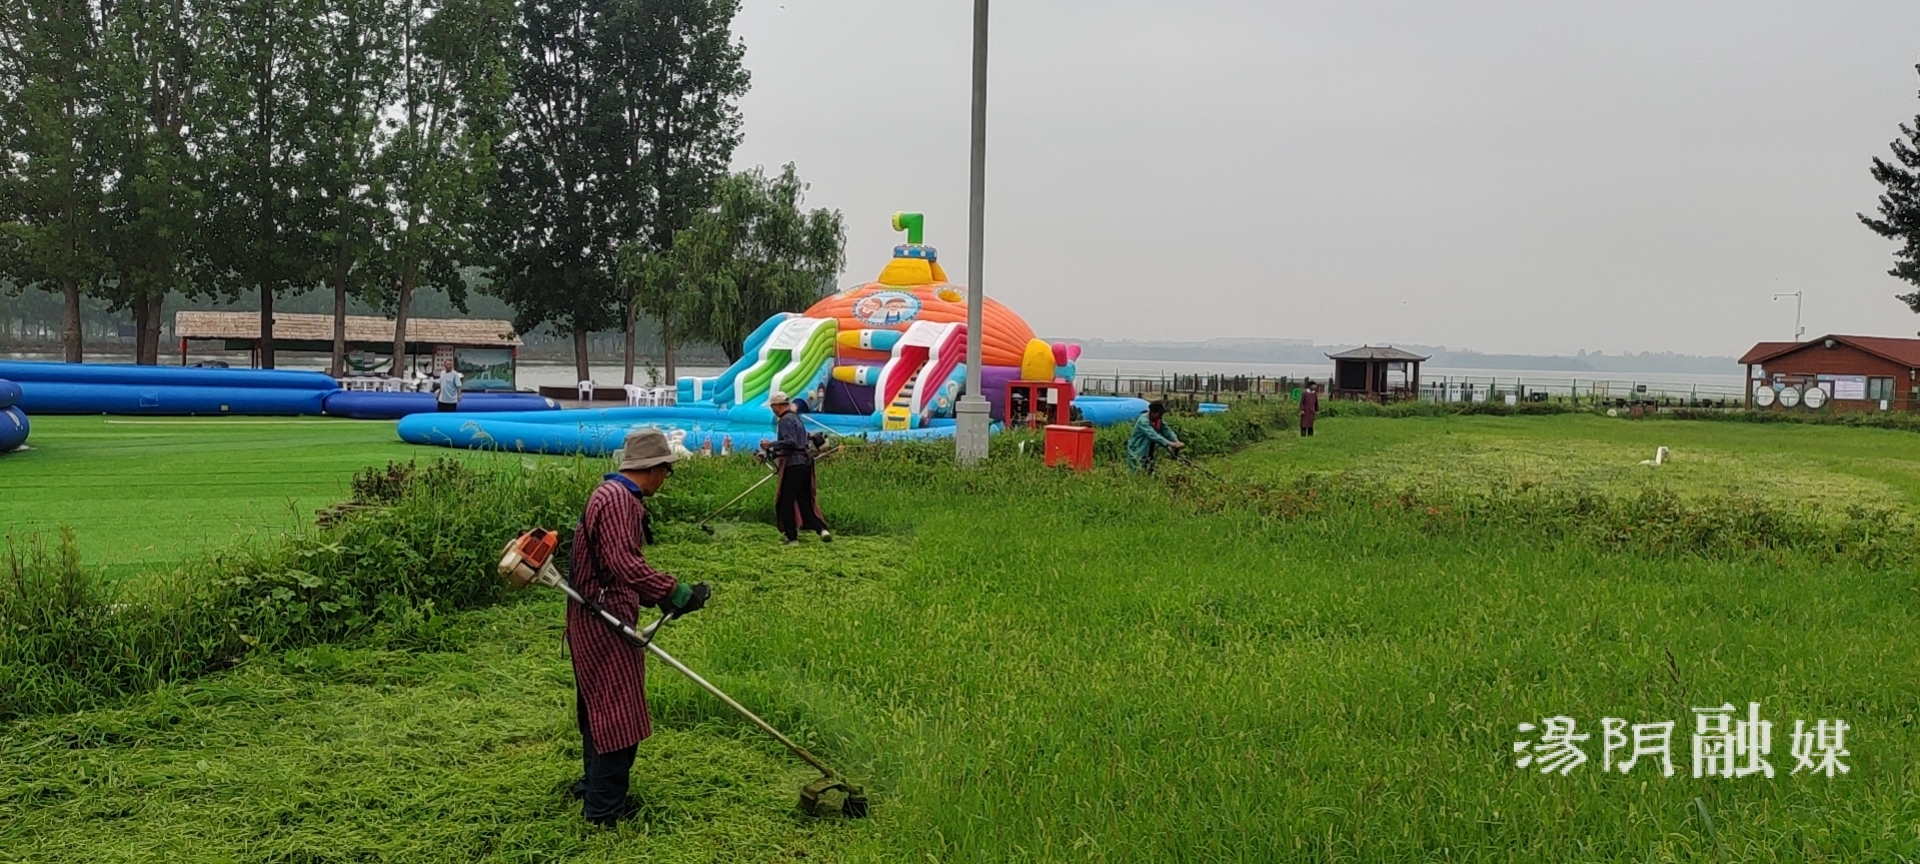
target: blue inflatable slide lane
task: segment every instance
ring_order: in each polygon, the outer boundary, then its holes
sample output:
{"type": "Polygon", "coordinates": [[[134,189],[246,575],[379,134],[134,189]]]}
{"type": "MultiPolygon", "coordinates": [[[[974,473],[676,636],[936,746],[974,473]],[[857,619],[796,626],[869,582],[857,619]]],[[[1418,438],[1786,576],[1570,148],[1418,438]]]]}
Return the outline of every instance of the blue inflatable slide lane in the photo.
{"type": "Polygon", "coordinates": [[[0,454],[5,454],[22,446],[30,433],[30,425],[25,414],[18,406],[22,394],[21,387],[10,381],[0,378],[0,454]]]}
{"type": "MultiPolygon", "coordinates": [[[[352,391],[339,391],[326,395],[323,408],[328,416],[367,420],[397,419],[414,414],[438,412],[437,397],[431,393],[407,393],[352,391]]],[[[557,401],[531,393],[503,393],[482,392],[462,394],[456,413],[523,412],[557,410],[561,407],[557,401]]]]}
{"type": "Polygon", "coordinates": [[[318,372],[138,366],[114,364],[78,364],[0,361],[0,376],[18,383],[22,394],[19,408],[34,414],[227,415],[320,415],[327,395],[340,389],[333,378],[318,372]]]}

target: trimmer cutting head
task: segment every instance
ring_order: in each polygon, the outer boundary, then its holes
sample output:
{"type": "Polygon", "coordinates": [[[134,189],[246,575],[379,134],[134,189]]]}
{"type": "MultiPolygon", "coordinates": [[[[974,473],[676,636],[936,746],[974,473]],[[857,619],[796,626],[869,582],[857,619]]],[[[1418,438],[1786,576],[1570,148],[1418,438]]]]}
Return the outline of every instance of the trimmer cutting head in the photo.
{"type": "Polygon", "coordinates": [[[865,818],[868,814],[868,800],[862,787],[832,776],[825,776],[806,785],[801,789],[799,807],[807,815],[817,817],[843,816],[847,818],[865,818]]]}

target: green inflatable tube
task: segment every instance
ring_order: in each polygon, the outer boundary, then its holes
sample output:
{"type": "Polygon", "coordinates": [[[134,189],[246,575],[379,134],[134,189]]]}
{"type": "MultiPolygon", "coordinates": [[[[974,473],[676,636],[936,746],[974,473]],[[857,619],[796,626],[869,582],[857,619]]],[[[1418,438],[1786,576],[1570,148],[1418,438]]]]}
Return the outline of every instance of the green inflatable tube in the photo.
{"type": "Polygon", "coordinates": [[[897,212],[892,219],[892,226],[895,231],[906,231],[908,244],[919,245],[923,244],[924,234],[924,215],[916,212],[897,212]]]}

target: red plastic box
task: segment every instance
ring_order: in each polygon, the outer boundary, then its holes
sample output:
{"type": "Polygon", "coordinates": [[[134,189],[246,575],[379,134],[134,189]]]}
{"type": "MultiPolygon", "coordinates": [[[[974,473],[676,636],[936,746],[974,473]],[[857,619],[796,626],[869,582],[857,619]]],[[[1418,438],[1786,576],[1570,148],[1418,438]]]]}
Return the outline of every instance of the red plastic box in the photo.
{"type": "Polygon", "coordinates": [[[1087,426],[1059,425],[1046,425],[1044,429],[1044,464],[1049,467],[1062,464],[1071,465],[1076,471],[1088,471],[1092,466],[1094,443],[1094,429],[1087,426]]]}

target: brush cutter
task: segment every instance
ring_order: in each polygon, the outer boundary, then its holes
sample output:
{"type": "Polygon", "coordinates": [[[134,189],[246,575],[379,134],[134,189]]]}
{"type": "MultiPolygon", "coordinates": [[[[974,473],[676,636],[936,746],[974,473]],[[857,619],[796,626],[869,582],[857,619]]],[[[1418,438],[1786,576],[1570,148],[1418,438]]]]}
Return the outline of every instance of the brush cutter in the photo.
{"type": "Polygon", "coordinates": [[[538,528],[525,532],[507,545],[499,565],[499,573],[518,589],[534,584],[559,589],[628,639],[679,672],[765,732],[823,775],[819,778],[802,786],[798,807],[809,816],[838,814],[853,818],[866,817],[869,804],[862,786],[850,782],[708,681],[652,642],[659,629],[675,616],[668,612],[640,631],[577,592],[555,566],[554,553],[559,543],[556,533],[538,528]]]}
{"type": "MultiPolygon", "coordinates": [[[[778,472],[774,467],[762,454],[756,453],[754,457],[769,469],[769,474],[761,478],[738,495],[705,516],[699,524],[700,529],[709,535],[715,534],[715,530],[711,525],[711,520],[732,507],[770,480],[778,477],[778,472]]],[[[844,449],[845,445],[837,444],[833,447],[826,449],[815,456],[815,464],[844,449]]]]}
{"type": "Polygon", "coordinates": [[[1182,450],[1170,449],[1169,454],[1172,459],[1187,468],[1202,473],[1218,482],[1226,482],[1221,476],[1202,466],[1189,457],[1185,456],[1182,450]]]}
{"type": "Polygon", "coordinates": [[[749,495],[770,480],[774,479],[779,474],[757,453],[755,458],[760,460],[764,466],[769,469],[769,473],[761,478],[738,495],[704,517],[699,524],[700,529],[711,536],[716,532],[709,522],[749,495]]]}

